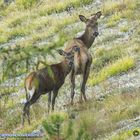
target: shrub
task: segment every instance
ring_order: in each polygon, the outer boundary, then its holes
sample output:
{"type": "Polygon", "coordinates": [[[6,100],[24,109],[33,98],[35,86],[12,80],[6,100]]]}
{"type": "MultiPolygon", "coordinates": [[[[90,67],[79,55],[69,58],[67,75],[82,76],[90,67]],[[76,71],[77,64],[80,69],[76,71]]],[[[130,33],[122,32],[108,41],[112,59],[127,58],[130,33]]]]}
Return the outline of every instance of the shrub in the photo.
{"type": "Polygon", "coordinates": [[[95,85],[98,84],[103,81],[110,77],[120,73],[123,72],[125,72],[129,70],[129,69],[134,67],[135,63],[134,59],[130,57],[125,57],[123,58],[118,60],[114,63],[109,65],[109,66],[103,68],[100,72],[95,75],[95,74],[91,76],[89,82],[91,85],[95,85]]]}
{"type": "Polygon", "coordinates": [[[57,114],[54,114],[50,116],[48,120],[44,120],[42,123],[43,126],[47,133],[49,137],[49,138],[53,140],[54,139],[59,139],[63,136],[61,136],[62,123],[64,122],[65,116],[57,114]]]}

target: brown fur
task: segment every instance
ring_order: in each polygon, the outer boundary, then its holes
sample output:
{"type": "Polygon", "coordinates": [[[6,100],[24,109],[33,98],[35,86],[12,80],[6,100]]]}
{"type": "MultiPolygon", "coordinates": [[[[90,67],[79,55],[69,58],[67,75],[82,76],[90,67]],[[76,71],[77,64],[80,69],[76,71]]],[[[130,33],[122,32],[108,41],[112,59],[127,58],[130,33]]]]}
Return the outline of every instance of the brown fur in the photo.
{"type": "Polygon", "coordinates": [[[73,100],[75,92],[74,90],[75,88],[75,75],[79,74],[82,75],[81,90],[80,102],[81,102],[83,97],[86,102],[87,99],[85,93],[85,87],[89,74],[92,61],[92,57],[88,50],[90,48],[94,41],[96,37],[97,35],[98,37],[98,26],[97,19],[100,18],[101,14],[100,10],[99,12],[98,12],[88,19],[86,18],[82,15],[79,16],[80,20],[86,24],[86,28],[84,34],[77,38],[75,38],[67,43],[65,51],[67,52],[71,50],[74,46],[78,46],[80,48],[80,52],[75,55],[74,58],[74,66],[71,73],[70,77],[71,81],[71,104],[73,104],[73,100]]]}
{"type": "Polygon", "coordinates": [[[41,92],[44,93],[46,93],[55,88],[55,89],[59,89],[62,84],[64,83],[64,79],[69,71],[70,71],[69,67],[67,66],[67,62],[65,61],[60,62],[62,63],[54,64],[39,70],[35,72],[33,72],[26,78],[25,83],[26,84],[25,87],[29,90],[30,90],[34,87],[36,87],[36,90],[39,90],[41,87],[41,92]],[[50,71],[52,72],[49,72],[50,71]]]}
{"type": "Polygon", "coordinates": [[[28,87],[26,85],[26,89],[27,88],[30,90],[32,89],[32,81],[36,73],[34,72],[33,72],[25,79],[25,83],[29,86],[28,87]]]}
{"type": "Polygon", "coordinates": [[[64,61],[61,62],[57,64],[49,65],[42,69],[38,70],[35,72],[30,73],[25,80],[25,86],[27,102],[25,104],[23,111],[23,126],[24,124],[24,118],[26,114],[28,118],[28,123],[30,124],[29,112],[29,108],[32,104],[36,102],[39,97],[43,94],[49,93],[48,96],[48,112],[50,108],[50,104],[52,103],[52,110],[54,110],[55,98],[57,97],[58,91],[63,84],[65,80],[65,78],[70,71],[72,67],[73,63],[74,51],[73,51],[76,47],[75,48],[67,53],[61,50],[60,52],[59,50],[59,54],[63,55],[65,57],[64,61]],[[51,97],[51,91],[53,91],[53,97],[51,97]],[[29,91],[32,95],[29,96],[28,93],[29,91]]]}

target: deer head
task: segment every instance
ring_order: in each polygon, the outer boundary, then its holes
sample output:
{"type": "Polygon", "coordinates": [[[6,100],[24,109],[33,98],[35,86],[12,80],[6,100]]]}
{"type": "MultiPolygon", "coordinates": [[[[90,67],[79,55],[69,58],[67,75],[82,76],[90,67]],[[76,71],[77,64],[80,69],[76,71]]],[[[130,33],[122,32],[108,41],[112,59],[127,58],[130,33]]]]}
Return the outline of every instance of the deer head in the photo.
{"type": "Polygon", "coordinates": [[[87,32],[90,37],[97,37],[99,35],[98,30],[98,24],[97,20],[101,17],[102,14],[100,10],[99,12],[98,12],[94,14],[92,14],[90,18],[86,18],[85,16],[81,15],[79,15],[80,20],[86,24],[86,31],[84,32],[87,32]]]}
{"type": "Polygon", "coordinates": [[[80,51],[80,48],[76,46],[74,46],[71,51],[67,52],[66,52],[61,49],[57,50],[57,51],[60,55],[64,56],[65,60],[69,67],[73,67],[72,66],[74,62],[74,52],[76,52],[80,51]]]}

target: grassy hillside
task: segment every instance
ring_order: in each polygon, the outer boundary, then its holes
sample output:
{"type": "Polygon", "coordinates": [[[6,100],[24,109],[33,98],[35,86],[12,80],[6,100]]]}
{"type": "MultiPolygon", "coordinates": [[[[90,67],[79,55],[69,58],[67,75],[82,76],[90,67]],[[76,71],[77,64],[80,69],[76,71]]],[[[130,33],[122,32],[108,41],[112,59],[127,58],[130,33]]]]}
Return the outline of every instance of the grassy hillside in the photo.
{"type": "MultiPolygon", "coordinates": [[[[0,86],[0,133],[29,133],[42,130],[46,132],[44,137],[51,139],[58,139],[79,140],[104,139],[119,140],[134,139],[133,133],[134,129],[140,131],[140,121],[139,117],[140,113],[139,109],[140,105],[139,96],[140,88],[139,84],[140,80],[140,27],[140,0],[108,0],[104,1],[100,0],[42,0],[16,0],[7,5],[4,5],[2,0],[0,0],[0,86]],[[47,112],[47,96],[42,96],[37,103],[31,107],[32,126],[27,124],[21,129],[21,117],[25,93],[23,84],[25,76],[30,72],[36,70],[37,62],[44,61],[47,65],[61,61],[61,57],[54,51],[59,48],[63,48],[66,42],[84,31],[85,25],[79,20],[78,15],[82,14],[88,17],[101,9],[103,15],[99,21],[99,34],[89,51],[91,52],[93,59],[93,63],[87,85],[86,91],[89,100],[87,103],[79,104],[76,102],[80,92],[79,82],[80,78],[78,77],[76,83],[76,97],[74,106],[69,106],[70,91],[69,80],[66,80],[65,85],[61,88],[59,96],[57,100],[55,112],[50,115],[47,112]],[[138,121],[135,123],[136,117],[138,121]]],[[[39,67],[40,68],[45,66],[40,64],[39,67]]]]}

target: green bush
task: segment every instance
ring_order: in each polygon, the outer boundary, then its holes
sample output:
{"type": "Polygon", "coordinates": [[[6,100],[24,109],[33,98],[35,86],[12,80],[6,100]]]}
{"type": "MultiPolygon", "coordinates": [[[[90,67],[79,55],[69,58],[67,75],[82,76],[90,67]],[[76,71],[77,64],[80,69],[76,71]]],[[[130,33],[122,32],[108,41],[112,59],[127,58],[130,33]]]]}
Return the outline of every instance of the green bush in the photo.
{"type": "Polygon", "coordinates": [[[65,119],[61,116],[56,114],[57,115],[53,115],[49,118],[50,119],[46,121],[42,121],[44,122],[42,123],[44,128],[48,134],[50,139],[56,139],[54,138],[59,139],[61,136],[61,130],[62,124],[64,120],[65,119]]]}

